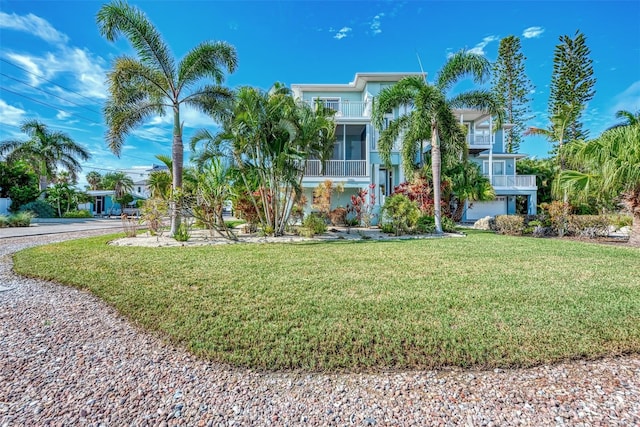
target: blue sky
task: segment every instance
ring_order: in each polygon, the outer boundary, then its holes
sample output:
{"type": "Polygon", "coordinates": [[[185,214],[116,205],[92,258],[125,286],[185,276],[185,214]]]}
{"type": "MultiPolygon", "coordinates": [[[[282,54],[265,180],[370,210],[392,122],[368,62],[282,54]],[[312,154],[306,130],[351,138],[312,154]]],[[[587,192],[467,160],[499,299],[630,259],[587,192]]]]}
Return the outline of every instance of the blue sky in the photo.
{"type": "MultiPolygon", "coordinates": [[[[640,107],[640,1],[485,1],[481,2],[461,1],[192,1],[149,0],[129,2],[143,10],[161,33],[176,58],[180,59],[188,50],[204,40],[224,40],[237,47],[239,62],[237,71],[226,79],[227,86],[249,85],[267,88],[277,81],[285,83],[349,83],[357,72],[419,72],[418,55],[427,74],[433,76],[441,68],[449,53],[465,48],[482,54],[492,61],[496,59],[499,40],[508,35],[519,35],[526,58],[526,71],[534,86],[531,125],[545,127],[548,121],[546,114],[554,48],[560,36],[581,31],[586,35],[597,80],[596,93],[585,112],[584,123],[594,137],[616,121],[614,114],[618,110],[638,111],[640,107]]],[[[93,153],[92,159],[84,164],[84,171],[97,170],[102,173],[119,168],[156,163],[155,154],[170,154],[170,116],[154,118],[138,129],[127,140],[119,159],[105,145],[101,108],[107,96],[104,80],[115,56],[133,53],[126,41],[108,42],[99,35],[94,17],[104,1],[14,1],[0,0],[0,139],[25,139],[18,126],[25,120],[39,119],[53,129],[65,132],[93,153]]],[[[193,111],[183,112],[186,142],[196,129],[215,126],[208,117],[193,111]]],[[[520,151],[536,157],[547,157],[550,147],[545,139],[527,138],[520,151]]]]}

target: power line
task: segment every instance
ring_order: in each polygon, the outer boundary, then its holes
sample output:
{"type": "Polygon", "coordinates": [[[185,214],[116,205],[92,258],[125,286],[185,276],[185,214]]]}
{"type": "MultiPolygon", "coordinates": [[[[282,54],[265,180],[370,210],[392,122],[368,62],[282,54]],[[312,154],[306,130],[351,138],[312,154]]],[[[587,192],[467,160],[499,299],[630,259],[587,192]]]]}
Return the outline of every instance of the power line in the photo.
{"type": "Polygon", "coordinates": [[[0,58],[0,61],[4,62],[15,67],[35,76],[45,81],[61,88],[67,91],[75,94],[93,103],[96,100],[87,97],[71,89],[65,87],[45,78],[43,76],[26,69],[12,62],[2,58],[0,58]]]}
{"type": "MultiPolygon", "coordinates": [[[[0,89],[18,96],[25,98],[34,102],[54,109],[58,111],[62,111],[62,109],[58,107],[41,101],[27,96],[11,90],[4,87],[0,86],[0,89]]],[[[101,125],[103,124],[95,121],[95,120],[82,116],[78,114],[65,111],[69,114],[74,115],[79,118],[86,120],[94,124],[101,125]]]]}
{"type": "Polygon", "coordinates": [[[0,75],[8,78],[13,80],[44,93],[62,100],[69,103],[97,114],[102,114],[92,109],[57,95],[49,92],[41,88],[32,85],[24,81],[11,76],[0,72],[0,75]]]}

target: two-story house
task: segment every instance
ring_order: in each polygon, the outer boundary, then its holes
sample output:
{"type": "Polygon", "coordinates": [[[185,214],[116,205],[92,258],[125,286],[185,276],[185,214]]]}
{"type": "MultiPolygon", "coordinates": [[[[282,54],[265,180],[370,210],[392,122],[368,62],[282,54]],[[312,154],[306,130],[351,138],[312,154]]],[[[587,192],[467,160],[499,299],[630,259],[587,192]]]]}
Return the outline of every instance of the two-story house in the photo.
{"type": "MultiPolygon", "coordinates": [[[[345,191],[341,194],[334,194],[332,206],[347,206],[351,196],[363,188],[368,190],[370,184],[375,184],[376,205],[381,206],[385,198],[393,192],[394,187],[406,180],[398,150],[392,150],[391,167],[385,166],[380,157],[377,146],[379,134],[371,122],[373,99],[385,88],[391,86],[404,77],[419,73],[357,73],[353,82],[346,84],[295,84],[291,86],[295,97],[311,104],[320,102],[336,111],[335,119],[336,125],[335,139],[332,158],[322,167],[320,160],[308,160],[302,186],[310,206],[313,199],[313,190],[321,183],[328,179],[335,184],[343,184],[345,191]]],[[[516,175],[516,161],[526,155],[505,152],[502,129],[494,133],[491,115],[480,111],[460,110],[455,113],[460,122],[468,126],[468,138],[470,159],[481,166],[484,174],[490,179],[497,196],[494,201],[469,203],[465,210],[463,221],[473,221],[488,215],[516,214],[518,205],[525,205],[528,214],[536,214],[536,185],[535,176],[516,175]]],[[[406,106],[389,112],[387,119],[391,120],[406,112],[406,106]]]]}

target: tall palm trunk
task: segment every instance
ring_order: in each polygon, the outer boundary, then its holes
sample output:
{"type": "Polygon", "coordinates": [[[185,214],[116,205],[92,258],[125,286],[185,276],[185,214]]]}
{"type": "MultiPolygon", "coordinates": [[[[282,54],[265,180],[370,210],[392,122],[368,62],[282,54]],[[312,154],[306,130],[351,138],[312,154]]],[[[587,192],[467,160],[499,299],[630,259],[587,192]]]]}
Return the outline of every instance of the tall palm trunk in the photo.
{"type": "Polygon", "coordinates": [[[630,237],[628,243],[633,246],[640,247],[640,188],[638,189],[630,191],[625,198],[629,209],[632,215],[632,224],[630,237]]]}
{"type": "Polygon", "coordinates": [[[175,235],[180,225],[182,204],[181,201],[182,195],[180,191],[182,187],[183,159],[183,155],[182,128],[180,122],[180,114],[178,105],[174,105],[174,123],[173,134],[172,155],[173,165],[172,163],[173,183],[173,196],[170,200],[171,218],[171,228],[170,232],[171,236],[175,235]]]}
{"type": "Polygon", "coordinates": [[[434,209],[435,231],[436,234],[442,234],[443,232],[441,222],[441,159],[438,130],[435,122],[432,122],[432,133],[431,146],[432,168],[433,186],[434,200],[434,209]]]}

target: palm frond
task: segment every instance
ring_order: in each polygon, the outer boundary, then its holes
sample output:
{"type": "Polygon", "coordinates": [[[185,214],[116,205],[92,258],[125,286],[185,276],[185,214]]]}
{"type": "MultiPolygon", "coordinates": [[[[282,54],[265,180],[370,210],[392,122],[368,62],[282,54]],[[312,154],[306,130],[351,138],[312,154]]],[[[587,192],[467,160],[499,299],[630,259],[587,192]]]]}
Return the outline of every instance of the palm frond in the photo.
{"type": "Polygon", "coordinates": [[[436,85],[441,91],[445,92],[452,88],[457,82],[463,78],[471,78],[474,83],[483,83],[489,78],[491,70],[491,64],[484,56],[462,50],[452,55],[445,64],[438,74],[436,80],[436,85]]]}

